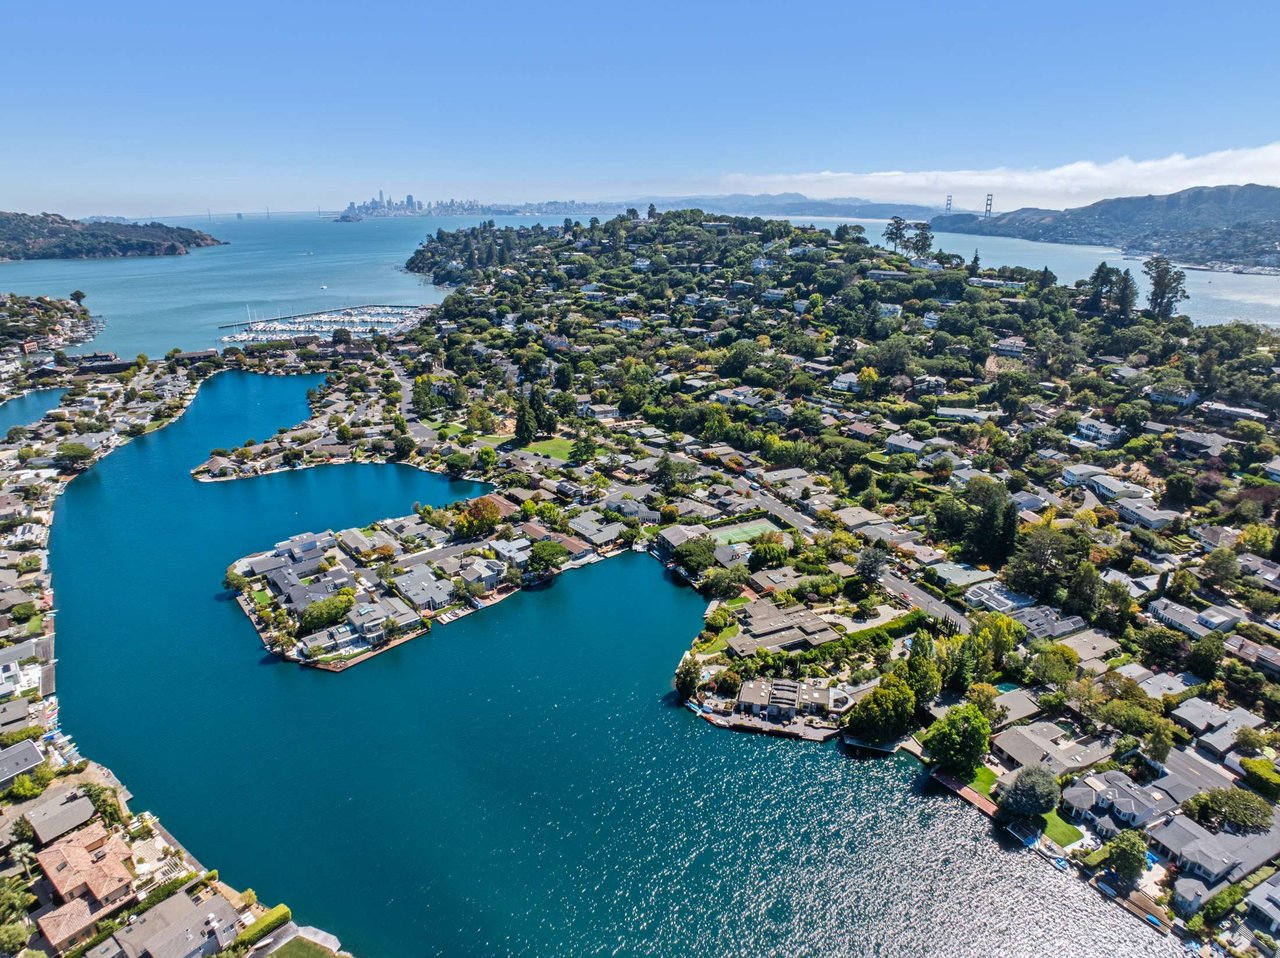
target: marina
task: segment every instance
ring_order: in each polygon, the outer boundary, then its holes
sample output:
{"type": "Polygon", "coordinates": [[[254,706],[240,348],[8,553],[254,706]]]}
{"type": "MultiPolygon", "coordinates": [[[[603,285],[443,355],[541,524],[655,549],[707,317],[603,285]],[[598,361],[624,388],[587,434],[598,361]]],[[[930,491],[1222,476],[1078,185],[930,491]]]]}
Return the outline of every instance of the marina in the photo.
{"type": "Polygon", "coordinates": [[[432,307],[368,304],[335,310],[327,310],[279,316],[271,319],[252,318],[243,322],[219,325],[221,330],[237,330],[221,337],[221,343],[232,344],[266,342],[302,336],[332,336],[335,331],[342,329],[348,330],[353,338],[365,339],[380,335],[391,335],[412,329],[424,320],[432,307]]]}

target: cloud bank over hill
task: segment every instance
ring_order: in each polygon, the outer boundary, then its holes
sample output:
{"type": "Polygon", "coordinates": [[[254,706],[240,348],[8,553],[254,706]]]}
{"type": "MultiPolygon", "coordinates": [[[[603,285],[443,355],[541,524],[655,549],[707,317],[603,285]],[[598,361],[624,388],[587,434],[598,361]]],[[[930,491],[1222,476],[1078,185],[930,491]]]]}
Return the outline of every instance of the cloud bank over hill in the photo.
{"type": "Polygon", "coordinates": [[[940,204],[949,192],[957,209],[982,209],[987,193],[994,193],[997,212],[1023,207],[1065,208],[1084,205],[1110,197],[1171,193],[1191,187],[1243,184],[1280,185],[1280,141],[1268,145],[1219,151],[1193,156],[1179,153],[1156,159],[1136,160],[1126,156],[1106,161],[1081,160],[1050,168],[997,167],[988,169],[861,172],[829,171],[766,174],[730,173],[721,179],[724,189],[736,192],[799,192],[814,198],[858,196],[874,200],[940,204]]]}

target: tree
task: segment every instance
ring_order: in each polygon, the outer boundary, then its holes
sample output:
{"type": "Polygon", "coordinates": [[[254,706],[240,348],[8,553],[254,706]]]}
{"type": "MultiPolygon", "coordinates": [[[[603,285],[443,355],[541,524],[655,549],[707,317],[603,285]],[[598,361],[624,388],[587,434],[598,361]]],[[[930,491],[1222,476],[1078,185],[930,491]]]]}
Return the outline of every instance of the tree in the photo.
{"type": "Polygon", "coordinates": [[[516,444],[521,447],[527,446],[533,442],[537,434],[537,422],[528,401],[522,396],[518,401],[514,436],[516,444]]]}
{"type": "Polygon", "coordinates": [[[313,602],[304,609],[300,616],[300,632],[305,635],[336,624],[344,619],[354,605],[354,589],[341,589],[338,594],[313,602]]]}
{"type": "Polygon", "coordinates": [[[501,513],[495,502],[489,496],[482,496],[469,502],[456,521],[455,530],[459,538],[465,540],[476,539],[489,535],[494,531],[501,520],[501,513]]]}
{"type": "Polygon", "coordinates": [[[58,445],[55,457],[55,463],[59,466],[65,468],[80,468],[92,460],[93,452],[86,445],[76,442],[69,442],[58,445]]]}
{"type": "Polygon", "coordinates": [[[1016,550],[1004,573],[1008,585],[1017,591],[1030,594],[1042,600],[1048,600],[1056,589],[1064,583],[1070,570],[1075,547],[1073,540],[1063,532],[1047,525],[1033,525],[1027,532],[1019,536],[1016,550]]]}
{"type": "Polygon", "coordinates": [[[340,327],[333,330],[331,337],[331,342],[336,345],[348,345],[352,343],[354,337],[350,329],[340,327]]]}
{"type": "Polygon", "coordinates": [[[1093,563],[1086,561],[1079,563],[1068,585],[1066,598],[1063,607],[1067,613],[1080,616],[1087,620],[1092,621],[1096,613],[1103,584],[1101,577],[1093,563]]]}
{"type": "Polygon", "coordinates": [[[571,457],[574,462],[585,463],[594,459],[597,449],[596,441],[593,435],[584,432],[574,440],[571,450],[571,457]]]}
{"type": "Polygon", "coordinates": [[[498,460],[498,456],[496,451],[490,446],[481,446],[477,451],[474,458],[474,466],[482,473],[487,474],[497,467],[498,460]]]}
{"type": "Polygon", "coordinates": [[[879,685],[853,707],[847,714],[845,722],[850,731],[857,737],[873,742],[881,742],[897,738],[910,729],[914,721],[915,707],[914,695],[905,681],[895,673],[889,673],[883,677],[879,685]]]}
{"type": "Polygon", "coordinates": [[[876,543],[860,552],[854,566],[854,577],[866,587],[870,587],[879,581],[890,554],[880,544],[876,543]]]}
{"type": "Polygon", "coordinates": [[[451,475],[456,476],[461,476],[471,469],[473,464],[473,460],[470,454],[460,451],[449,456],[445,461],[446,468],[451,475]]]}
{"type": "Polygon", "coordinates": [[[1128,319],[1132,314],[1137,301],[1138,291],[1137,285],[1129,269],[1125,269],[1121,274],[1115,284],[1113,296],[1114,304],[1118,314],[1121,318],[1128,319]]]}
{"type": "Polygon", "coordinates": [[[28,886],[16,877],[11,877],[0,880],[0,918],[7,922],[18,921],[25,919],[28,911],[37,901],[36,896],[30,892],[28,886]]]}
{"type": "Polygon", "coordinates": [[[1028,765],[1021,769],[1001,800],[1000,809],[1009,814],[1022,817],[1031,817],[1045,814],[1055,809],[1060,798],[1060,789],[1056,778],[1049,769],[1039,765],[1028,765]]]}
{"type": "Polygon", "coordinates": [[[907,248],[918,257],[927,257],[931,251],[933,244],[933,235],[928,222],[917,222],[911,225],[915,233],[906,241],[907,248]]]}
{"type": "Polygon", "coordinates": [[[1156,722],[1144,739],[1143,750],[1147,756],[1157,762],[1164,762],[1174,743],[1172,723],[1165,718],[1156,722]]]}
{"type": "Polygon", "coordinates": [[[1185,271],[1175,268],[1168,259],[1162,256],[1156,256],[1144,263],[1143,270],[1151,287],[1148,296],[1148,305],[1157,318],[1166,321],[1172,318],[1175,309],[1179,303],[1188,298],[1185,288],[1185,271]]]}
{"type": "Polygon", "coordinates": [[[884,230],[883,237],[885,241],[891,243],[896,253],[899,248],[907,239],[908,225],[904,218],[900,216],[893,216],[889,221],[884,230]]]}
{"type": "Polygon", "coordinates": [[[748,579],[748,571],[746,566],[740,565],[731,568],[717,567],[713,568],[706,574],[701,587],[704,593],[714,598],[725,599],[734,598],[741,594],[742,590],[748,579]]]}
{"type": "Polygon", "coordinates": [[[28,842],[18,842],[10,848],[10,857],[13,862],[22,868],[28,881],[31,881],[30,865],[35,859],[34,847],[28,842]]]}
{"type": "Polygon", "coordinates": [[[646,218],[649,220],[655,220],[658,216],[658,212],[654,203],[650,203],[648,207],[646,218]]]}
{"type": "Polygon", "coordinates": [[[550,540],[543,540],[533,544],[526,567],[528,571],[536,575],[544,575],[562,566],[568,557],[568,550],[560,543],[550,540]]]}
{"type": "Polygon", "coordinates": [[[968,704],[951,708],[944,717],[933,724],[923,736],[923,744],[939,767],[966,782],[970,779],[989,747],[991,728],[988,720],[974,704],[968,704]]]}
{"type": "Polygon", "coordinates": [[[1235,830],[1260,831],[1267,829],[1272,821],[1272,809],[1267,801],[1254,793],[1236,787],[1214,788],[1196,795],[1182,803],[1182,812],[1214,831],[1219,831],[1226,825],[1235,830]]]}
{"type": "Polygon", "coordinates": [[[0,952],[11,955],[16,955],[24,949],[32,934],[31,927],[23,922],[10,922],[0,925],[0,952]]]}
{"type": "Polygon", "coordinates": [[[408,459],[416,450],[416,444],[410,436],[401,434],[395,437],[392,443],[394,458],[402,461],[408,459]]]}
{"type": "Polygon", "coordinates": [[[654,468],[653,477],[655,485],[664,493],[669,492],[676,486],[691,480],[698,470],[694,463],[675,459],[668,453],[664,452],[659,458],[654,468]]]}
{"type": "Polygon", "coordinates": [[[899,667],[903,677],[912,690],[915,697],[917,708],[925,707],[937,697],[941,690],[942,682],[940,671],[935,661],[934,648],[931,637],[923,630],[916,633],[909,656],[904,665],[899,667]]]}
{"type": "Polygon", "coordinates": [[[1107,846],[1108,852],[1107,861],[1110,868],[1122,881],[1132,884],[1142,875],[1146,867],[1147,846],[1143,832],[1133,829],[1127,829],[1121,831],[1107,846]]]}
{"type": "Polygon", "coordinates": [[[1211,681],[1216,678],[1219,666],[1225,654],[1225,645],[1222,637],[1217,631],[1211,632],[1195,642],[1186,661],[1187,670],[1206,681],[1211,681]]]}
{"type": "Polygon", "coordinates": [[[708,535],[701,535],[687,541],[676,547],[673,556],[676,562],[690,574],[696,577],[715,563],[715,558],[714,554],[715,546],[714,540],[708,535]]]}
{"type": "Polygon", "coordinates": [[[1075,677],[1079,661],[1079,655],[1070,647],[1059,644],[1051,644],[1038,653],[1032,665],[1032,671],[1038,680],[1044,684],[1060,687],[1064,686],[1075,677]]]}
{"type": "Polygon", "coordinates": [[[697,661],[693,655],[687,653],[682,659],[675,673],[675,686],[678,694],[682,700],[692,697],[696,692],[700,683],[701,671],[697,661]]]}
{"type": "Polygon", "coordinates": [[[981,682],[971,684],[965,695],[966,701],[977,706],[993,727],[999,726],[1007,718],[1008,712],[1007,707],[997,704],[996,700],[1001,693],[999,689],[989,683],[981,682]]]}
{"type": "Polygon", "coordinates": [[[752,572],[779,567],[787,561],[789,553],[785,545],[779,542],[765,541],[754,544],[748,561],[749,567],[752,572]]]}
{"type": "Polygon", "coordinates": [[[82,304],[87,295],[82,291],[76,288],[70,295],[70,299],[78,305],[82,305],[82,304]]]}
{"type": "Polygon", "coordinates": [[[1205,581],[1218,588],[1222,588],[1229,585],[1239,577],[1240,571],[1239,561],[1236,555],[1230,548],[1220,547],[1211,552],[1204,560],[1201,567],[1201,571],[1205,581]]]}

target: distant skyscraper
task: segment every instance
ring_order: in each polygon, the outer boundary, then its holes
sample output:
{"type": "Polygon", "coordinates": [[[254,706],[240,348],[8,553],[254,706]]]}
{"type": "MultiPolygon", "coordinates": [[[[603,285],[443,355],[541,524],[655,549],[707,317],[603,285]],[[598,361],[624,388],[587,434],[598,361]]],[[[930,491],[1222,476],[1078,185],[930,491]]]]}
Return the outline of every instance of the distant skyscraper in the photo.
{"type": "Polygon", "coordinates": [[[379,206],[385,206],[383,190],[379,190],[378,198],[379,206]]]}
{"type": "Polygon", "coordinates": [[[406,199],[406,205],[407,209],[412,210],[416,209],[416,205],[412,194],[407,194],[406,199]]]}

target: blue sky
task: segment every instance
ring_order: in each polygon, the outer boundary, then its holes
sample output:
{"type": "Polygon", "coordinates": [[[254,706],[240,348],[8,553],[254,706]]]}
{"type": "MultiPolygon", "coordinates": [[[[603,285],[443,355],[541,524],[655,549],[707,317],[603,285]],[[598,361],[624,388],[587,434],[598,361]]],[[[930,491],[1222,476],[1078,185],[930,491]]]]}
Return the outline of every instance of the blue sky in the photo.
{"type": "Polygon", "coordinates": [[[1067,205],[1121,192],[1161,192],[1201,182],[1280,181],[1280,69],[1274,64],[1280,5],[1129,4],[731,3],[337,3],[264,0],[202,4],[61,1],[0,5],[6,145],[0,152],[0,209],[139,215],[239,209],[333,207],[377,191],[504,200],[795,189],[814,195],[939,200],[949,191],[971,207],[991,188],[1001,209],[1028,203],[1067,205]]]}

